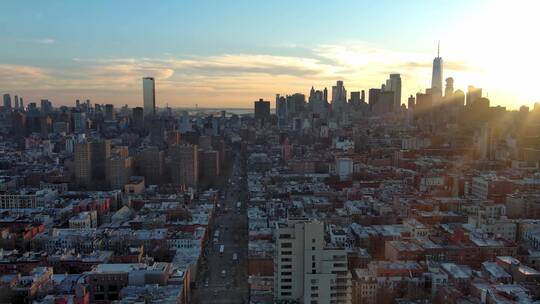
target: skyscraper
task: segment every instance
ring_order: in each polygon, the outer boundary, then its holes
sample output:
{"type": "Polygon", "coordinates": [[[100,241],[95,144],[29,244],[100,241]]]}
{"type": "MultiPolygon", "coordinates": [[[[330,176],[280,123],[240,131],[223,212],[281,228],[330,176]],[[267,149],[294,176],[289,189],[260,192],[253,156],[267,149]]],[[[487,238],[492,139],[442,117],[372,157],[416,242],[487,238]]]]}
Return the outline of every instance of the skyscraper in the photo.
{"type": "Polygon", "coordinates": [[[469,106],[473,105],[476,101],[482,97],[482,89],[480,88],[475,88],[474,86],[470,85],[468,86],[468,90],[466,94],[466,102],[467,106],[469,106]]]}
{"type": "Polygon", "coordinates": [[[434,103],[435,103],[439,102],[442,96],[442,92],[443,84],[442,86],[443,72],[443,60],[440,56],[440,44],[438,47],[437,57],[433,60],[432,81],[431,88],[432,96],[434,103]]]}
{"type": "Polygon", "coordinates": [[[270,118],[270,102],[268,101],[264,101],[263,99],[259,99],[259,100],[254,102],[254,113],[255,119],[266,121],[270,118]]]}
{"type": "Polygon", "coordinates": [[[92,179],[98,183],[102,182],[105,178],[106,174],[106,160],[110,157],[111,153],[111,140],[107,139],[102,139],[98,140],[91,141],[91,171],[92,179]]]}
{"type": "Polygon", "coordinates": [[[443,95],[446,97],[450,97],[453,95],[454,91],[454,80],[452,77],[448,77],[446,80],[445,94],[443,95]]]}
{"type": "Polygon", "coordinates": [[[400,76],[400,74],[390,74],[390,78],[387,80],[386,91],[390,91],[394,92],[394,98],[392,107],[393,111],[397,111],[400,109],[401,103],[401,90],[402,84],[400,76]]]}
{"type": "Polygon", "coordinates": [[[105,107],[105,120],[108,121],[113,121],[115,120],[115,116],[114,105],[110,104],[106,104],[105,107]]]}
{"type": "Polygon", "coordinates": [[[370,109],[372,112],[374,108],[377,103],[378,103],[380,95],[381,95],[381,89],[373,88],[368,90],[369,101],[368,99],[370,109]]]}
{"type": "Polygon", "coordinates": [[[143,80],[143,95],[144,115],[146,118],[146,116],[155,114],[155,81],[153,77],[144,77],[143,80]]]}
{"type": "Polygon", "coordinates": [[[4,94],[3,97],[3,107],[6,108],[10,109],[11,107],[11,98],[10,94],[4,94]]]}
{"type": "Polygon", "coordinates": [[[141,107],[134,107],[132,111],[132,126],[135,130],[140,131],[144,129],[144,123],[143,112],[143,108],[141,107]]]}
{"type": "Polygon", "coordinates": [[[337,81],[336,85],[332,87],[332,109],[336,111],[341,111],[346,106],[347,102],[347,92],[343,84],[343,81],[339,80],[341,81],[337,81]]]}

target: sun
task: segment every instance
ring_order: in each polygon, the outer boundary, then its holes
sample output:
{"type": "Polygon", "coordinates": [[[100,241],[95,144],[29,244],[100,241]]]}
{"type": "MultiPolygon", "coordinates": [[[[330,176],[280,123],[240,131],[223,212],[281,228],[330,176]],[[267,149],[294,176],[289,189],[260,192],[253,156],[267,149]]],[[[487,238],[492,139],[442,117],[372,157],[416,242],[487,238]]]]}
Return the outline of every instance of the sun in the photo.
{"type": "Polygon", "coordinates": [[[537,73],[540,69],[540,61],[537,57],[540,53],[540,41],[537,37],[537,13],[540,9],[540,2],[534,1],[518,1],[506,2],[499,1],[486,3],[484,8],[467,14],[460,20],[456,20],[456,26],[446,34],[443,41],[445,53],[453,59],[465,62],[468,68],[466,72],[454,72],[456,80],[463,89],[469,84],[484,88],[494,102],[515,109],[524,104],[531,104],[540,99],[540,95],[537,90],[537,73]]]}

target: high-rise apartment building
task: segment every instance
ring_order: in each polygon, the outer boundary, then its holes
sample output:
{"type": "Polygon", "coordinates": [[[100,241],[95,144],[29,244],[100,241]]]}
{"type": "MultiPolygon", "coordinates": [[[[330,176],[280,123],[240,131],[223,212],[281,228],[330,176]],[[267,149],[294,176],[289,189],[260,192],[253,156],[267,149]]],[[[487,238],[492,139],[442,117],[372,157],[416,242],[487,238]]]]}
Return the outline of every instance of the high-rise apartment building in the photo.
{"type": "Polygon", "coordinates": [[[145,117],[149,115],[154,115],[155,113],[155,81],[153,77],[144,77],[143,80],[143,95],[144,115],[145,117]]]}
{"type": "Polygon", "coordinates": [[[183,144],[175,146],[170,149],[171,165],[171,175],[172,183],[176,185],[197,188],[199,179],[198,145],[183,144]]]}
{"type": "Polygon", "coordinates": [[[199,162],[200,178],[208,183],[214,183],[216,179],[220,173],[220,163],[219,152],[212,150],[199,150],[199,162]]]}
{"type": "Polygon", "coordinates": [[[302,218],[300,219],[289,219],[287,223],[276,223],[275,235],[274,274],[274,297],[276,301],[297,301],[301,303],[351,303],[351,294],[352,290],[351,275],[348,269],[346,250],[341,248],[330,248],[325,242],[324,224],[318,221],[302,218]]]}
{"type": "Polygon", "coordinates": [[[132,157],[123,157],[119,155],[114,155],[106,160],[106,181],[109,188],[113,190],[122,189],[127,182],[132,174],[132,157]]]}
{"type": "Polygon", "coordinates": [[[92,151],[90,143],[85,141],[75,144],[74,151],[74,166],[75,180],[78,186],[89,187],[92,181],[92,168],[91,151],[92,151]]]}
{"type": "Polygon", "coordinates": [[[151,185],[157,185],[163,183],[164,165],[164,152],[155,146],[151,146],[143,149],[137,157],[137,165],[139,169],[139,174],[145,177],[145,183],[151,185]]]}

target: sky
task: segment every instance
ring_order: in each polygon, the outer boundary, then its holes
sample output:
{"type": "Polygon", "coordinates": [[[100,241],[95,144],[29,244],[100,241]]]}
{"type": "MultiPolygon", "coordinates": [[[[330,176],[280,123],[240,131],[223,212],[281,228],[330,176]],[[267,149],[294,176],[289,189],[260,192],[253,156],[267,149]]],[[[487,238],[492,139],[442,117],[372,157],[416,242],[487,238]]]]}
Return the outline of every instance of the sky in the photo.
{"type": "Polygon", "coordinates": [[[0,0],[0,92],[22,96],[28,102],[47,98],[57,105],[72,105],[76,99],[119,105],[138,106],[142,104],[142,76],[156,77],[157,106],[187,107],[253,107],[253,101],[262,98],[273,101],[276,94],[308,93],[312,85],[317,89],[330,88],[338,80],[343,80],[349,92],[381,86],[390,73],[400,73],[402,78],[402,103],[406,103],[407,96],[424,90],[431,85],[431,65],[437,51],[437,41],[441,43],[441,56],[444,60],[444,78],[453,76],[456,89],[466,90],[468,85],[480,86],[493,104],[514,109],[540,101],[536,74],[540,69],[537,13],[540,9],[540,1],[528,0],[500,1],[437,1],[321,1],[201,0],[197,1],[163,0],[159,1],[125,0],[60,1],[56,0],[0,0]]]}

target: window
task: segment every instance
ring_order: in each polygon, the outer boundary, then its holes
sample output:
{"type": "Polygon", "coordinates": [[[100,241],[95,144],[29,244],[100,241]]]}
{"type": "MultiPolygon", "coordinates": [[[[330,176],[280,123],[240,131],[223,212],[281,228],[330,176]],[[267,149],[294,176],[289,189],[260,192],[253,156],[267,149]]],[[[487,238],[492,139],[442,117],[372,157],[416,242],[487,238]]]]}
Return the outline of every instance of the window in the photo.
{"type": "Polygon", "coordinates": [[[281,261],[284,262],[290,262],[293,260],[290,258],[282,258],[281,261]]]}
{"type": "Polygon", "coordinates": [[[281,254],[284,255],[292,255],[292,251],[282,251],[281,254]]]}
{"type": "Polygon", "coordinates": [[[281,292],[281,296],[291,296],[292,293],[290,292],[281,292]]]}
{"type": "Polygon", "coordinates": [[[312,261],[315,261],[315,255],[312,255],[312,261]]]}
{"type": "Polygon", "coordinates": [[[316,241],[316,239],[314,238],[312,238],[312,243],[315,243],[316,241]]]}
{"type": "Polygon", "coordinates": [[[288,276],[292,275],[292,272],[281,272],[281,275],[284,276],[288,276]]]}
{"type": "Polygon", "coordinates": [[[292,243],[281,243],[281,248],[292,248],[292,243]]]}
{"type": "Polygon", "coordinates": [[[281,265],[281,269],[292,269],[292,265],[281,265]]]}
{"type": "Polygon", "coordinates": [[[316,267],[316,263],[313,262],[312,264],[312,268],[315,268],[316,267]]]}
{"type": "Polygon", "coordinates": [[[288,285],[285,285],[280,287],[283,289],[292,289],[292,286],[288,285]]]}
{"type": "Polygon", "coordinates": [[[291,235],[289,234],[281,234],[280,233],[279,238],[284,239],[291,238],[291,235]]]}
{"type": "Polygon", "coordinates": [[[281,282],[284,283],[288,283],[292,282],[292,279],[290,278],[285,278],[281,279],[281,282]]]}

